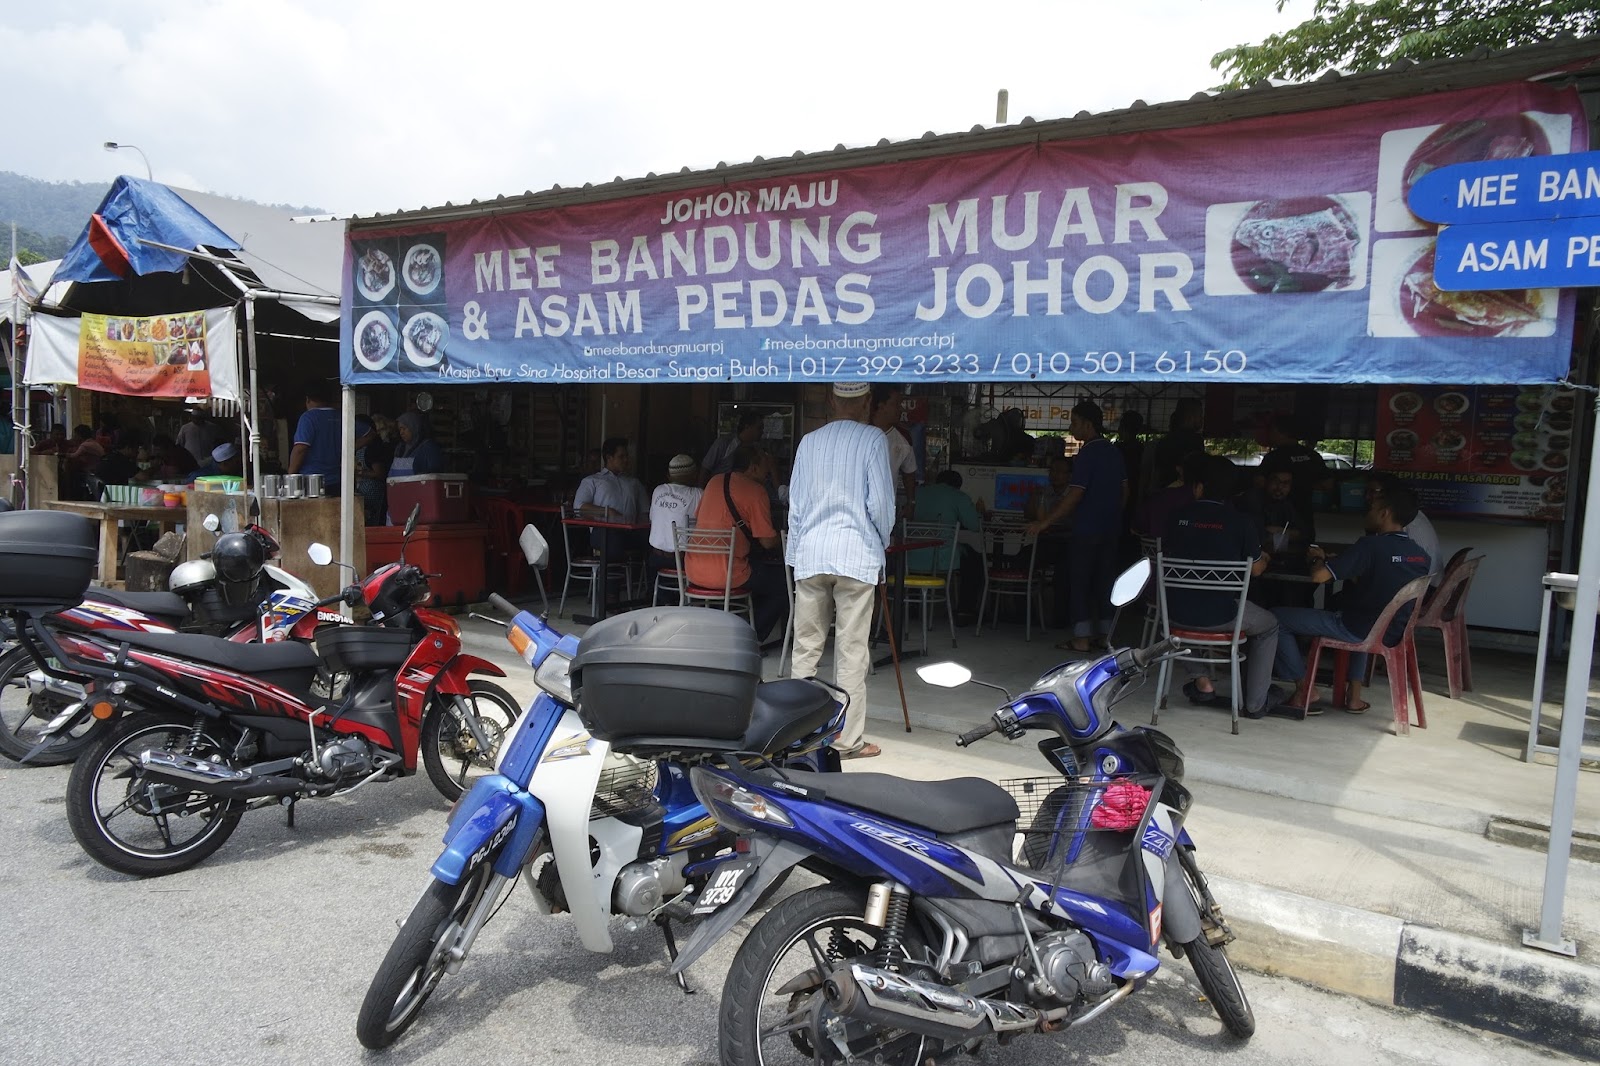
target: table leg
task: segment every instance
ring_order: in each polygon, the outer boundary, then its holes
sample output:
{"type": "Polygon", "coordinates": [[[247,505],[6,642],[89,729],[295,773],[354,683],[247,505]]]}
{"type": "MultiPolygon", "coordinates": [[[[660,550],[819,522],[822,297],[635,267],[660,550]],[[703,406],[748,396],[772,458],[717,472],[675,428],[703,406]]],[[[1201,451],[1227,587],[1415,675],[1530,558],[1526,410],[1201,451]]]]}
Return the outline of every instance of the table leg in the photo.
{"type": "Polygon", "coordinates": [[[101,522],[99,551],[100,563],[99,581],[108,588],[118,579],[118,551],[119,547],[118,520],[108,514],[101,522]]]}

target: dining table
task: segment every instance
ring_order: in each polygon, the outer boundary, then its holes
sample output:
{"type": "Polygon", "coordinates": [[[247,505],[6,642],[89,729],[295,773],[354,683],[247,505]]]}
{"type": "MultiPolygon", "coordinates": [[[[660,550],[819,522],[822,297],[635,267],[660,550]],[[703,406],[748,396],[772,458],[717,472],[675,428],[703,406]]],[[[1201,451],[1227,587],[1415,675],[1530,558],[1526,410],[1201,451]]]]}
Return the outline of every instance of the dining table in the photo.
{"type": "MultiPolygon", "coordinates": [[[[598,538],[599,571],[597,580],[591,581],[591,614],[573,614],[573,620],[578,624],[591,625],[607,617],[613,605],[610,600],[609,577],[612,561],[610,557],[611,542],[614,538],[602,536],[598,538]]],[[[650,526],[648,522],[615,521],[574,515],[561,518],[564,525],[592,530],[614,530],[633,533],[648,532],[650,526]]],[[[645,601],[623,600],[614,605],[621,608],[641,607],[645,601]]]]}
{"type": "Polygon", "coordinates": [[[120,523],[154,523],[164,532],[173,530],[188,519],[186,509],[118,503],[60,500],[45,500],[38,505],[42,508],[79,514],[98,522],[100,528],[99,545],[98,582],[109,587],[120,580],[119,566],[121,558],[119,532],[120,523]]]}

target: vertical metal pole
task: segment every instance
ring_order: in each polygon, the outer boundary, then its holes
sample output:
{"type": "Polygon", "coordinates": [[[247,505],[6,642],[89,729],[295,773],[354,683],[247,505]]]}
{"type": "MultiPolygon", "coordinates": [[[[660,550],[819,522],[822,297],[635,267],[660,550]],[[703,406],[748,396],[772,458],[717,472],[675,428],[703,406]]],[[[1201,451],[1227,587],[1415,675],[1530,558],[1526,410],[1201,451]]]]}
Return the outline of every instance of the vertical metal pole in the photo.
{"type": "Polygon", "coordinates": [[[355,423],[355,409],[353,388],[346,384],[341,390],[341,445],[340,482],[340,530],[339,559],[354,566],[355,465],[354,460],[355,423]]]}
{"type": "MultiPolygon", "coordinates": [[[[1573,828],[1575,802],[1596,627],[1596,614],[1600,604],[1600,507],[1600,448],[1596,448],[1599,432],[1591,439],[1589,476],[1582,535],[1578,558],[1578,580],[1562,717],[1540,924],[1538,931],[1524,930],[1523,944],[1568,956],[1576,956],[1576,943],[1562,937],[1562,919],[1573,828]]],[[[1600,394],[1596,395],[1596,413],[1600,415],[1600,394]]]]}
{"type": "Polygon", "coordinates": [[[254,294],[247,291],[244,296],[246,313],[246,341],[248,361],[249,417],[249,443],[251,455],[251,479],[248,487],[250,491],[257,491],[261,483],[261,465],[260,461],[261,437],[259,415],[257,349],[254,294]]]}

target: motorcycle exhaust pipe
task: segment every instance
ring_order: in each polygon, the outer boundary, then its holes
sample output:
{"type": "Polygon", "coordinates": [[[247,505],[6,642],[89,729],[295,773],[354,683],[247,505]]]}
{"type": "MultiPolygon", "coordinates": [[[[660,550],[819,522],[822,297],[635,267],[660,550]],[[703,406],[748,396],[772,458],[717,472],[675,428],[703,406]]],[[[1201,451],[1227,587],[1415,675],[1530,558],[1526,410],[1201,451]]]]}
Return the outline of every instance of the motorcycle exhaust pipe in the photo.
{"type": "Polygon", "coordinates": [[[46,694],[64,698],[76,703],[81,703],[86,695],[82,685],[74,682],[50,677],[37,669],[27,675],[26,681],[30,693],[35,695],[46,694]]]}
{"type": "Polygon", "coordinates": [[[153,778],[192,787],[196,790],[224,798],[251,799],[272,796],[294,795],[302,791],[301,783],[292,779],[260,776],[221,764],[166,751],[146,750],[139,755],[141,769],[153,778]]]}
{"type": "Polygon", "coordinates": [[[960,1041],[995,1034],[1037,1030],[1046,1019],[1038,1010],[1008,1001],[973,997],[945,987],[856,963],[833,970],[822,988],[827,1001],[839,1015],[871,1025],[898,1028],[945,1040],[960,1041]]]}

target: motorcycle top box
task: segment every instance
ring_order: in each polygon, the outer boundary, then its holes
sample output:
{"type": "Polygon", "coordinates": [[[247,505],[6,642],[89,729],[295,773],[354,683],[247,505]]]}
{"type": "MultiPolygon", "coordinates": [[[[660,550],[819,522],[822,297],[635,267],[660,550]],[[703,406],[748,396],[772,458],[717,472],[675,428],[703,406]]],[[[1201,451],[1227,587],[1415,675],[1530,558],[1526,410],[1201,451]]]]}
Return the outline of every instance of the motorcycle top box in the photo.
{"type": "Polygon", "coordinates": [[[741,617],[710,609],[677,607],[634,611],[608,618],[589,628],[570,667],[573,691],[582,720],[595,738],[610,741],[625,737],[679,737],[723,740],[741,738],[749,728],[756,687],[761,678],[760,648],[754,629],[741,617]]]}
{"type": "Polygon", "coordinates": [[[98,557],[98,528],[94,522],[78,514],[47,510],[23,510],[0,513],[0,603],[22,605],[75,605],[82,602],[98,557]]]}

